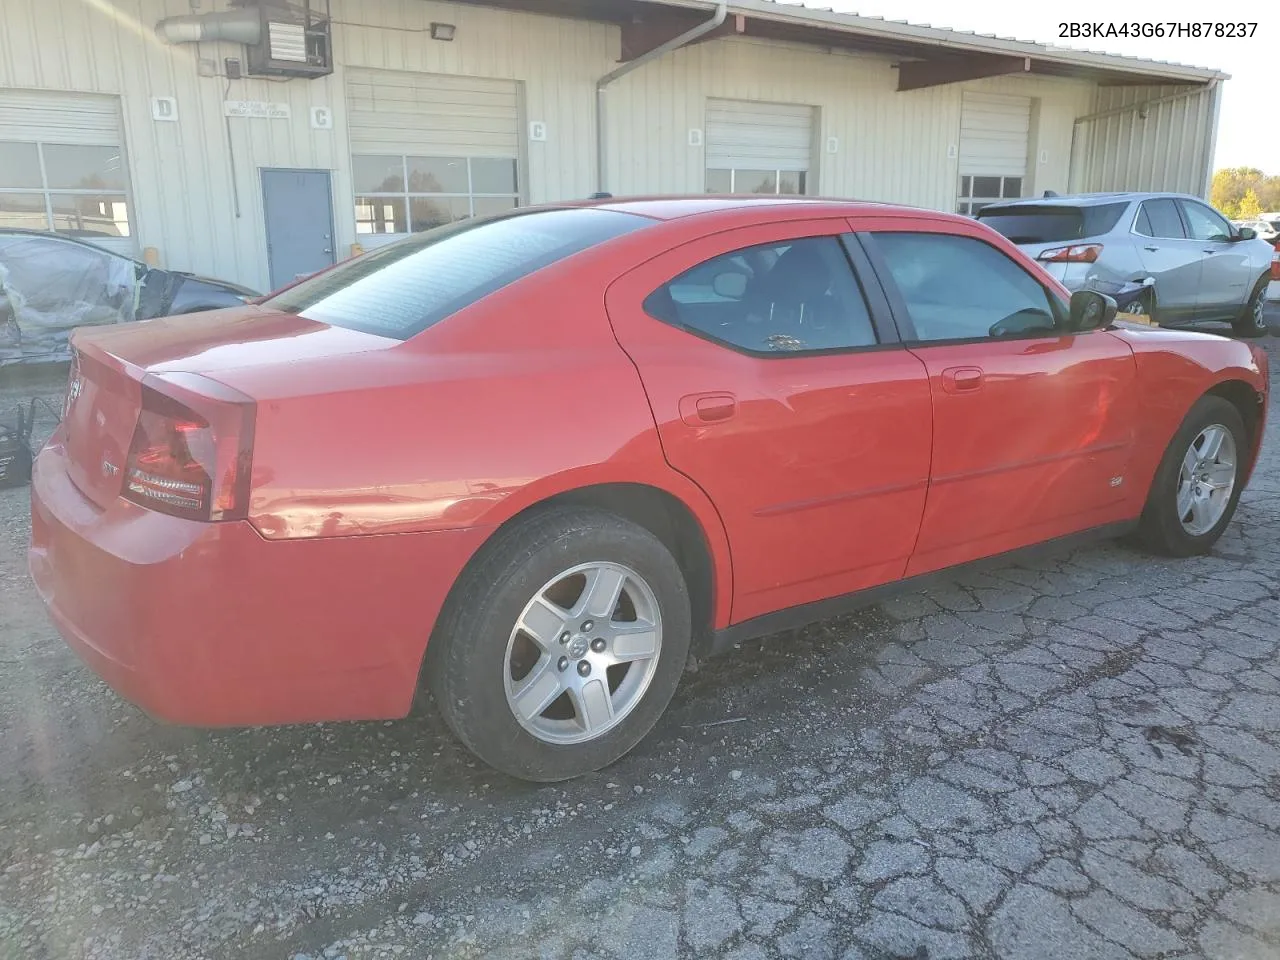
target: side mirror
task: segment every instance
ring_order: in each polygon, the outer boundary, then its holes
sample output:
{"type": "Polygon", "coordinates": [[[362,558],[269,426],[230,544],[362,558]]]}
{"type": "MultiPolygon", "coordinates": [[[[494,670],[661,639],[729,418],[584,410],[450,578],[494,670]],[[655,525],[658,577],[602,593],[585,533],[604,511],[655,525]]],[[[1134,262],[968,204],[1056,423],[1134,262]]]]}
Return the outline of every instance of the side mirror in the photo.
{"type": "Polygon", "coordinates": [[[1071,332],[1085,332],[1109,326],[1115,319],[1117,312],[1117,304],[1113,298],[1092,290],[1078,290],[1070,297],[1068,325],[1071,332]]]}
{"type": "Polygon", "coordinates": [[[1251,240],[1257,238],[1257,233],[1255,229],[1250,227],[1239,227],[1236,232],[1234,239],[1243,240],[1251,240]]]}

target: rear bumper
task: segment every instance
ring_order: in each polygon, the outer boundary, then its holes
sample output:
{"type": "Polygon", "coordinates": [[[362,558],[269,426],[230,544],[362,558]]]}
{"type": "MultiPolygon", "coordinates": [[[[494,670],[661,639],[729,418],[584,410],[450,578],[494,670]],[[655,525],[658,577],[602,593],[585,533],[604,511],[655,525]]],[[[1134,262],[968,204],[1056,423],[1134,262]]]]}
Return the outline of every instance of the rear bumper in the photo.
{"type": "Polygon", "coordinates": [[[32,537],[29,570],[55,624],[69,645],[117,692],[161,720],[200,726],[230,726],[400,717],[410,710],[427,639],[450,586],[488,531],[480,528],[424,534],[267,541],[247,522],[200,523],[161,515],[119,499],[103,511],[85,499],[67,476],[64,451],[57,434],[37,459],[32,486],[32,537]]]}

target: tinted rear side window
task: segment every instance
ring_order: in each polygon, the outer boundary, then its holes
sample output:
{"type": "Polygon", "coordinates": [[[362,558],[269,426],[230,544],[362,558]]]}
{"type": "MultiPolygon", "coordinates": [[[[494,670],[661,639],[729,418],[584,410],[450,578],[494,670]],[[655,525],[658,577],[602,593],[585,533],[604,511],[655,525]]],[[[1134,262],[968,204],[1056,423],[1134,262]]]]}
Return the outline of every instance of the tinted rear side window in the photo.
{"type": "Polygon", "coordinates": [[[496,219],[461,222],[416,235],[365,255],[286,290],[265,302],[266,306],[328,324],[404,340],[487,295],[542,268],[601,243],[651,224],[649,219],[631,214],[588,208],[534,210],[496,219]]]}
{"type": "Polygon", "coordinates": [[[1127,206],[1126,202],[1076,208],[1057,206],[1020,206],[1016,208],[986,208],[979,215],[980,220],[1016,244],[1063,242],[1102,235],[1113,229],[1127,206]]]}
{"type": "Polygon", "coordinates": [[[1176,205],[1172,199],[1152,199],[1144,202],[1136,225],[1139,232],[1155,238],[1180,239],[1186,236],[1176,205]]]}

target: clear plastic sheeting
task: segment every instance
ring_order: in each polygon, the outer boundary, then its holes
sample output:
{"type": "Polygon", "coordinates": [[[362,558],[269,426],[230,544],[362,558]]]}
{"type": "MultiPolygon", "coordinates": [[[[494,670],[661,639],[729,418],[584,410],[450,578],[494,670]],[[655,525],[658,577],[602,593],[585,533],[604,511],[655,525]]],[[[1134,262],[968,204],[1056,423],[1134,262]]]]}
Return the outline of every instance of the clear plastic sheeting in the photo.
{"type": "Polygon", "coordinates": [[[68,339],[73,328],[135,320],[140,289],[138,263],[86,245],[51,243],[39,236],[0,235],[0,365],[69,360],[68,339]]]}

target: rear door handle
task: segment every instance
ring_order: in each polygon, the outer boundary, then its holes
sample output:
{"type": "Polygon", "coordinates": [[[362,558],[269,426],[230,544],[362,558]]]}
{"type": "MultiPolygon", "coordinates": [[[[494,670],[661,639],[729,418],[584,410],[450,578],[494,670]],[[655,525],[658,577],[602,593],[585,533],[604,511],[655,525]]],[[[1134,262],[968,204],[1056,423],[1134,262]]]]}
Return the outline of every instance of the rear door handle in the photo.
{"type": "Polygon", "coordinates": [[[1208,248],[1206,249],[1202,249],[1202,252],[1206,254],[1214,254],[1221,251],[1216,248],[1208,248]]]}
{"type": "Polygon", "coordinates": [[[1142,248],[1149,252],[1156,252],[1162,249],[1158,246],[1154,245],[1147,245],[1142,248]]]}
{"type": "Polygon", "coordinates": [[[944,391],[951,393],[961,393],[979,390],[983,383],[984,375],[982,370],[978,367],[967,366],[943,369],[942,380],[944,391]]]}
{"type": "Polygon", "coordinates": [[[723,393],[691,394],[681,398],[679,405],[681,419],[687,424],[698,426],[726,421],[736,414],[736,399],[733,394],[723,393]]]}

